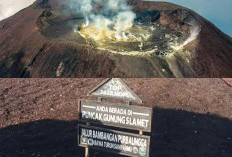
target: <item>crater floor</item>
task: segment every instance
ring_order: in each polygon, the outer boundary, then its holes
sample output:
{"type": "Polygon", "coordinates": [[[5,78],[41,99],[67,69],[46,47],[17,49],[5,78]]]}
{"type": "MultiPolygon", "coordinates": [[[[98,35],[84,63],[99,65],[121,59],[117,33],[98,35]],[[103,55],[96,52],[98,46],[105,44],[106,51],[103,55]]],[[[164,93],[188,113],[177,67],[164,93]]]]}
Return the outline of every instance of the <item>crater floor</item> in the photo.
{"type": "Polygon", "coordinates": [[[175,31],[171,31],[170,29],[160,26],[156,23],[148,24],[140,23],[136,22],[132,27],[126,30],[119,35],[116,35],[114,30],[107,28],[97,31],[95,30],[98,29],[93,26],[87,27],[77,27],[78,29],[74,29],[74,32],[82,36],[89,44],[93,45],[99,49],[109,51],[115,53],[124,53],[129,55],[132,54],[139,54],[143,55],[146,54],[150,54],[164,57],[172,53],[175,53],[177,49],[183,41],[185,37],[183,33],[175,31]]]}

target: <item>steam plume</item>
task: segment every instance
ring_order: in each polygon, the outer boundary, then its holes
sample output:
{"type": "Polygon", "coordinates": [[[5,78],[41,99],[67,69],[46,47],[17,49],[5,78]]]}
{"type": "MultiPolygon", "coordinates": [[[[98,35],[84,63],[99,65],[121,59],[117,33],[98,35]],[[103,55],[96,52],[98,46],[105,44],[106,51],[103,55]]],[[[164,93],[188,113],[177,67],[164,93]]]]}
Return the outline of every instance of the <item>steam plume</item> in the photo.
{"type": "Polygon", "coordinates": [[[190,35],[185,41],[182,45],[183,48],[185,46],[196,39],[199,34],[201,30],[201,28],[199,24],[196,23],[198,22],[192,21],[189,23],[190,27],[190,35]]]}
{"type": "Polygon", "coordinates": [[[109,29],[114,31],[115,33],[114,34],[116,38],[118,38],[122,37],[123,31],[133,26],[133,23],[136,16],[128,5],[125,0],[70,0],[70,8],[74,10],[77,14],[83,16],[85,20],[85,23],[83,27],[90,27],[94,26],[94,28],[98,29],[95,31],[102,32],[106,30],[104,29],[109,29]]]}

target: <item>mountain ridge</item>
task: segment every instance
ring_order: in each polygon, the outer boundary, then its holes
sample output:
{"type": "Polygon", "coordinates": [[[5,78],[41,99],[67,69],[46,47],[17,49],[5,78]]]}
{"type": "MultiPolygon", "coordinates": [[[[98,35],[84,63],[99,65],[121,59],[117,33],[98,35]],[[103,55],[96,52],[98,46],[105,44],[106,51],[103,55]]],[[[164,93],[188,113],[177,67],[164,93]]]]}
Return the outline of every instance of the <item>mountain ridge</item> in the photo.
{"type": "MultiPolygon", "coordinates": [[[[99,48],[95,45],[90,43],[84,38],[77,34],[73,33],[71,23],[75,22],[75,16],[69,16],[66,6],[67,1],[61,1],[37,0],[35,3],[11,17],[0,22],[0,77],[232,77],[232,71],[230,70],[232,66],[232,38],[225,34],[210,22],[191,10],[174,4],[161,2],[128,1],[128,4],[132,6],[133,11],[137,14],[142,22],[150,24],[152,19],[157,26],[158,32],[154,35],[154,39],[161,43],[160,46],[163,50],[159,48],[154,54],[146,53],[138,53],[134,50],[130,52],[119,52],[115,47],[99,48]],[[185,46],[179,51],[170,55],[175,57],[165,57],[166,50],[171,51],[169,46],[162,44],[168,41],[164,35],[170,35],[180,36],[177,41],[186,39],[191,30],[191,26],[188,22],[193,20],[200,24],[200,31],[196,38],[185,46]],[[156,10],[153,17],[149,14],[156,10]],[[158,39],[160,37],[164,38],[162,40],[158,39]]],[[[128,50],[129,43],[126,47],[128,50]]]]}

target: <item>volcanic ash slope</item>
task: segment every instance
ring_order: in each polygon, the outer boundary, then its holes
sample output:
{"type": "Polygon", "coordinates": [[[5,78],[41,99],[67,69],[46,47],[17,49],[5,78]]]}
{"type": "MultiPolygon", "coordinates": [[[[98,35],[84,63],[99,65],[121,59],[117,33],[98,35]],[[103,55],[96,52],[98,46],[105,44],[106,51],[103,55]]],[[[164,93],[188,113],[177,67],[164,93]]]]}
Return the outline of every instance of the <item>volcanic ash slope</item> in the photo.
{"type": "Polygon", "coordinates": [[[11,17],[0,22],[0,77],[232,77],[232,39],[218,29],[208,21],[189,9],[169,3],[159,2],[144,2],[129,1],[125,4],[120,0],[120,5],[116,6],[110,5],[117,8],[113,11],[106,5],[98,4],[90,7],[91,13],[82,11],[81,14],[77,11],[81,4],[72,3],[76,0],[37,0],[34,4],[11,17]],[[125,9],[123,13],[116,9],[125,9]]]}

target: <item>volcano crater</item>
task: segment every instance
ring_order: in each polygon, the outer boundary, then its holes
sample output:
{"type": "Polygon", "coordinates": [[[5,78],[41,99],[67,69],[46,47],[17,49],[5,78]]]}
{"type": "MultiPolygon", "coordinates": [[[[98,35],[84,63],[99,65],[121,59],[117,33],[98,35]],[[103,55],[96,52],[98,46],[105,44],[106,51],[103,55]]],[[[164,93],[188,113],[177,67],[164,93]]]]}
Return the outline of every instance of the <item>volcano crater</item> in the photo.
{"type": "Polygon", "coordinates": [[[136,54],[153,54],[157,56],[161,56],[164,57],[176,51],[180,51],[181,44],[186,40],[189,35],[189,32],[180,31],[176,30],[173,30],[168,27],[160,25],[158,21],[160,16],[159,11],[145,11],[141,12],[136,12],[136,19],[134,22],[133,26],[120,33],[121,34],[116,36],[114,28],[105,28],[98,32],[96,26],[91,26],[83,27],[84,23],[84,19],[76,21],[76,26],[73,32],[83,37],[88,44],[92,45],[98,49],[103,50],[109,51],[115,53],[136,54]]]}

